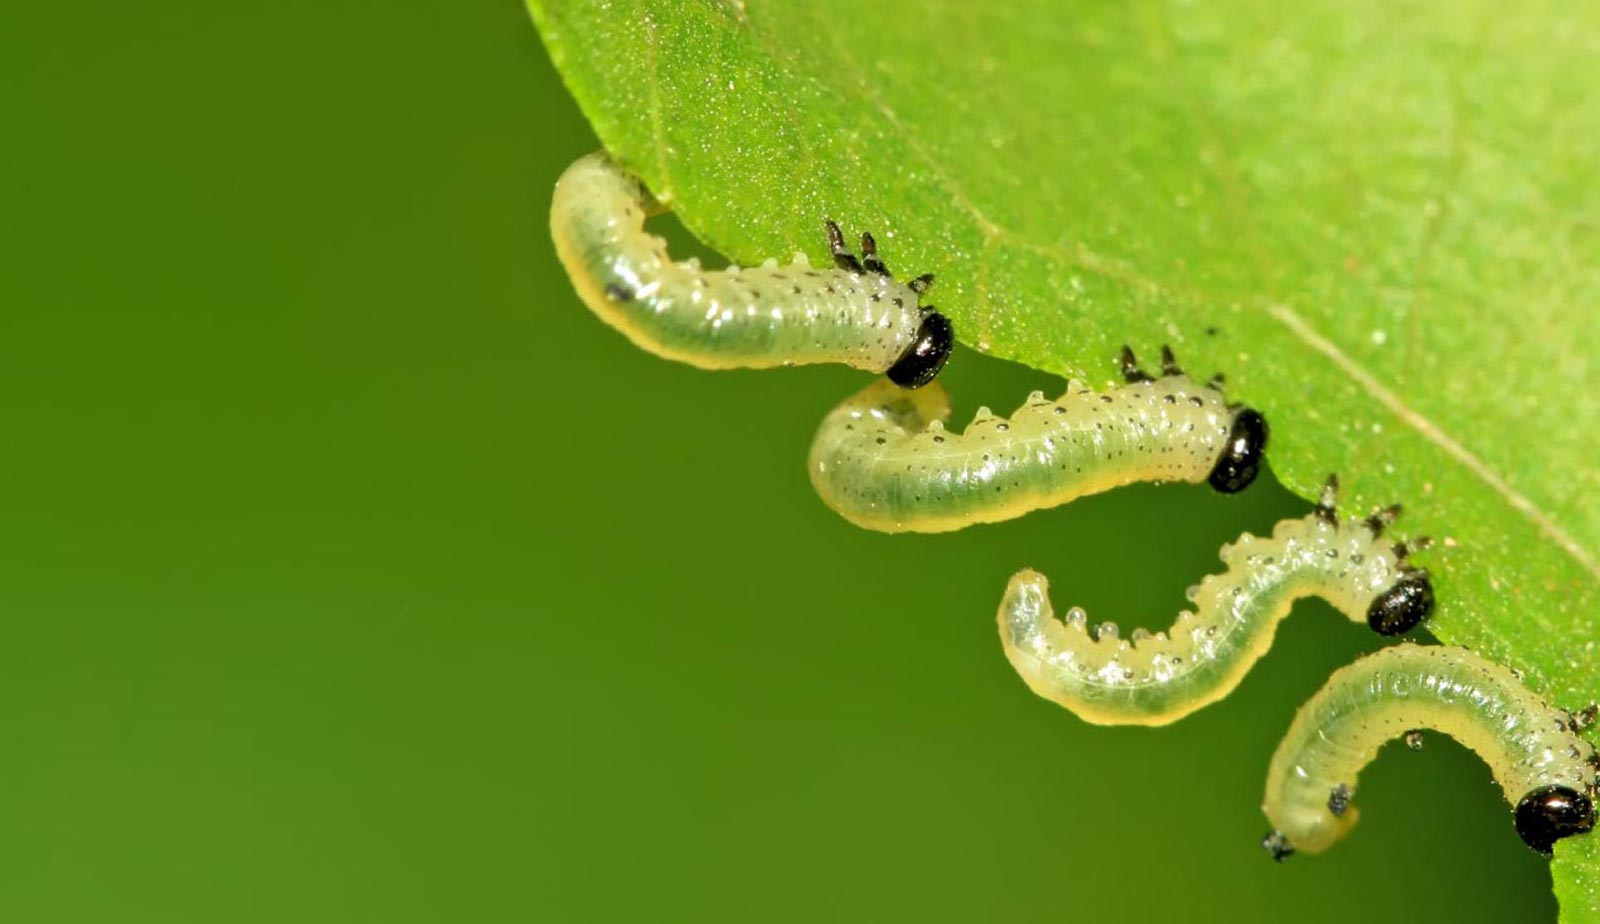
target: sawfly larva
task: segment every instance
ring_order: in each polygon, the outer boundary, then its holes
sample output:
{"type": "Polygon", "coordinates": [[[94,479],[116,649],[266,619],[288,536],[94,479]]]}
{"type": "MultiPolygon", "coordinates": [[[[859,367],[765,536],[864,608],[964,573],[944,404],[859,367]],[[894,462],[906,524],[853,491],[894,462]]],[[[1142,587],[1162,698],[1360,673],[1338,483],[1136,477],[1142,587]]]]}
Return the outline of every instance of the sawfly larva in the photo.
{"type": "Polygon", "coordinates": [[[1339,670],[1300,709],[1272,758],[1262,807],[1273,828],[1262,844],[1279,861],[1296,851],[1318,853],[1338,841],[1356,823],[1358,813],[1351,804],[1359,771],[1375,758],[1383,744],[1424,727],[1446,733],[1479,754],[1514,810],[1515,827],[1527,846],[1549,855],[1556,840],[1593,829],[1597,757],[1594,747],[1576,733],[1579,719],[1544,702],[1520,682],[1510,669],[1454,646],[1421,646],[1407,643],[1373,653],[1339,670]]]}
{"type": "Polygon", "coordinates": [[[1266,422],[1259,412],[1226,402],[1218,379],[1198,384],[1178,368],[1169,349],[1162,349],[1162,375],[1154,378],[1142,371],[1126,346],[1120,362],[1126,385],[1103,393],[1070,382],[1065,394],[1053,402],[1036,390],[1010,418],[1001,418],[982,407],[963,433],[945,429],[950,410],[948,395],[937,385],[912,394],[876,382],[838,406],[825,418],[812,444],[809,467],[813,484],[826,504],[857,526],[885,532],[939,532],[1010,519],[1129,483],[1145,481],[1209,482],[1218,492],[1234,493],[1248,486],[1259,471],[1268,437],[1266,422]]]}
{"type": "Polygon", "coordinates": [[[1093,724],[1158,726],[1173,722],[1230,694],[1272,644],[1277,627],[1299,597],[1319,596],[1345,615],[1389,636],[1412,629],[1432,612],[1433,592],[1428,574],[1407,564],[1409,550],[1427,541],[1393,545],[1381,538],[1400,511],[1396,505],[1364,518],[1338,519],[1334,510],[1338,481],[1330,477],[1315,512],[1303,518],[1280,521],[1269,538],[1246,534],[1220,551],[1228,570],[1205,578],[1188,592],[1195,609],[1181,612],[1169,630],[1152,634],[1140,628],[1125,639],[1113,622],[1090,629],[1083,609],[1073,608],[1062,621],[1054,616],[1044,575],[1027,569],[1012,577],[998,612],[999,633],[1008,660],[1032,690],[1093,724]]]}
{"type": "Polygon", "coordinates": [[[837,224],[826,222],[834,268],[813,268],[802,252],[787,267],[770,260],[758,267],[705,271],[696,260],[673,262],[663,240],[645,231],[646,216],[664,211],[638,180],[600,151],[570,165],[555,187],[550,225],[558,254],[582,300],[602,319],[646,351],[705,369],[760,368],[819,363],[839,363],[886,375],[897,385],[914,389],[931,381],[946,361],[954,342],[949,319],[918,301],[933,278],[927,274],[903,283],[895,280],[879,257],[872,235],[862,234],[860,258],[848,251],[837,224]]]}

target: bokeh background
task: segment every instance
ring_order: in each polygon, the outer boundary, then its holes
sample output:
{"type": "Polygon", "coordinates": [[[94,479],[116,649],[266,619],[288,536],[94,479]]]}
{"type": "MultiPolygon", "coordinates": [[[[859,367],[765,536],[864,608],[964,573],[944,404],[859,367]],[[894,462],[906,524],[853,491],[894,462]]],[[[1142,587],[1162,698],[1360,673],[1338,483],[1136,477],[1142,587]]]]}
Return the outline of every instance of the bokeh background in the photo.
{"type": "MultiPolygon", "coordinates": [[[[645,356],[582,309],[555,262],[544,221],[554,178],[595,143],[514,0],[221,4],[178,0],[152,5],[9,4],[0,15],[0,100],[3,104],[0,524],[0,921],[990,920],[1537,921],[1554,917],[1545,863],[1521,847],[1483,765],[1438,735],[1420,755],[1393,749],[1363,777],[1359,832],[1328,854],[1274,866],[1257,847],[1265,763],[1299,701],[1375,641],[1316,601],[1302,604],[1270,655],[1232,698],[1166,730],[1092,728],[1030,694],[1007,667],[992,616],[1006,577],[1025,563],[1051,574],[1059,601],[1132,625],[1165,626],[1223,541],[1307,509],[1269,480],[1231,500],[1197,487],[1136,488],[947,537],[885,537],[852,529],[813,498],[803,465],[812,427],[863,375],[834,369],[708,374],[645,356]]],[[[1051,378],[963,351],[947,371],[963,419],[980,402],[1007,411],[1051,378]]]]}

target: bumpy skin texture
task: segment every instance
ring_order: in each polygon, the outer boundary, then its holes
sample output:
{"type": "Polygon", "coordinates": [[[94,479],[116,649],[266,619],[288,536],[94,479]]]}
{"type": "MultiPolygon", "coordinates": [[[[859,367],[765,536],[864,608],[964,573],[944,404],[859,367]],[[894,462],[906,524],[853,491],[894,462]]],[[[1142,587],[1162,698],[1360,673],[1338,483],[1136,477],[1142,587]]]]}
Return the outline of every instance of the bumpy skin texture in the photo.
{"type": "Polygon", "coordinates": [[[792,265],[779,267],[771,260],[759,267],[705,271],[695,261],[673,262],[662,239],[645,232],[646,217],[661,210],[636,178],[600,152],[574,162],[556,184],[551,213],[551,229],[557,252],[582,299],[598,316],[642,348],[663,357],[707,369],[762,368],[815,363],[839,363],[874,372],[886,372],[920,347],[943,350],[925,362],[911,362],[923,374],[899,379],[931,378],[949,353],[948,323],[923,326],[935,313],[919,306],[918,291],[927,278],[906,283],[895,281],[870,252],[865,267],[836,244],[840,261],[855,264],[853,269],[811,267],[804,254],[797,254],[792,265]]]}
{"type": "Polygon", "coordinates": [[[1272,645],[1277,627],[1299,597],[1320,596],[1353,621],[1366,622],[1370,606],[1403,580],[1426,580],[1425,575],[1406,566],[1404,549],[1379,539],[1383,525],[1359,519],[1337,519],[1323,509],[1304,518],[1280,522],[1268,539],[1247,534],[1220,551],[1227,571],[1206,577],[1188,593],[1195,609],[1181,612],[1168,631],[1150,634],[1138,629],[1129,640],[1107,623],[1091,635],[1084,611],[1074,608],[1063,621],[1054,617],[1045,576],[1027,569],[1012,578],[998,612],[999,635],[1009,661],[1032,690],[1094,724],[1158,726],[1168,724],[1228,695],[1272,645]]]}
{"type": "Polygon", "coordinates": [[[814,439],[810,457],[811,481],[826,504],[855,525],[884,532],[940,532],[1009,519],[1133,482],[1156,481],[1206,482],[1229,447],[1233,426],[1240,413],[1255,413],[1227,403],[1221,391],[1176,372],[1151,380],[1138,380],[1102,394],[1074,384],[1055,402],[1035,390],[1010,418],[997,417],[984,407],[962,433],[945,429],[951,406],[946,392],[936,385],[909,394],[878,382],[847,400],[827,415],[814,439]]]}
{"type": "Polygon", "coordinates": [[[1516,807],[1528,796],[1554,786],[1570,794],[1564,805],[1556,805],[1558,832],[1536,823],[1522,836],[1536,849],[1548,851],[1551,838],[1585,831],[1594,824],[1592,802],[1596,780],[1594,747],[1574,732],[1572,716],[1545,703],[1520,683],[1508,668],[1488,661],[1461,647],[1402,644],[1365,657],[1340,670],[1301,708],[1273,756],[1268,775],[1263,810],[1276,830],[1264,842],[1279,860],[1289,851],[1321,852],[1342,837],[1357,821],[1354,806],[1336,816],[1329,808],[1330,793],[1341,785],[1354,794],[1359,771],[1375,758],[1384,743],[1417,728],[1435,729],[1451,736],[1481,755],[1509,802],[1516,807]]]}

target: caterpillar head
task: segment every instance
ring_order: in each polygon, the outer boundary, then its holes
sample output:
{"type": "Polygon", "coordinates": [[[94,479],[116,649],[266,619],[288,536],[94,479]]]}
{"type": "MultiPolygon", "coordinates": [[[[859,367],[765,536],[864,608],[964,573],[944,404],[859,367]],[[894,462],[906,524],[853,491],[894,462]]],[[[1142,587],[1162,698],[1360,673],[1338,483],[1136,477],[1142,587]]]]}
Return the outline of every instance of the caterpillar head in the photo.
{"type": "MultiPolygon", "coordinates": [[[[1418,537],[1395,546],[1393,551],[1401,566],[1399,579],[1373,601],[1368,610],[1368,625],[1381,635],[1390,636],[1402,634],[1417,626],[1432,614],[1435,601],[1431,580],[1427,571],[1409,566],[1406,561],[1411,551],[1426,548],[1432,544],[1428,537],[1418,537]]],[[[1377,512],[1366,521],[1376,540],[1399,512],[1399,505],[1377,512]]]]}
{"type": "Polygon", "coordinates": [[[1269,437],[1269,430],[1265,418],[1257,411],[1248,407],[1239,409],[1235,417],[1222,454],[1208,477],[1208,483],[1219,493],[1237,493],[1251,484],[1259,472],[1269,437]]]}
{"type": "Polygon", "coordinates": [[[1428,574],[1424,571],[1403,572],[1400,580],[1376,598],[1369,607],[1367,617],[1368,625],[1381,635],[1390,636],[1402,634],[1417,626],[1432,613],[1434,606],[1434,594],[1428,574]]]}
{"type": "Polygon", "coordinates": [[[1531,849],[1549,856],[1555,841],[1570,836],[1589,832],[1595,824],[1595,810],[1588,796],[1565,786],[1549,785],[1532,791],[1520,800],[1515,811],[1515,823],[1518,833],[1531,849]]]}
{"type": "Polygon", "coordinates": [[[929,307],[925,312],[912,343],[886,372],[888,378],[897,385],[910,389],[922,387],[934,379],[947,361],[954,344],[953,326],[947,318],[929,307]]]}
{"type": "MultiPolygon", "coordinates": [[[[1397,578],[1371,600],[1367,609],[1367,621],[1370,628],[1384,636],[1400,635],[1414,628],[1428,618],[1434,610],[1435,598],[1429,574],[1426,570],[1413,567],[1407,561],[1411,552],[1431,547],[1432,541],[1427,537],[1417,537],[1391,546],[1392,556],[1382,556],[1393,562],[1397,578]]],[[[1401,514],[1402,506],[1395,504],[1376,511],[1362,521],[1350,521],[1358,532],[1363,529],[1375,545],[1401,514]]],[[[1335,509],[1339,484],[1336,475],[1329,475],[1316,508],[1316,515],[1328,522],[1338,522],[1335,509]]]]}

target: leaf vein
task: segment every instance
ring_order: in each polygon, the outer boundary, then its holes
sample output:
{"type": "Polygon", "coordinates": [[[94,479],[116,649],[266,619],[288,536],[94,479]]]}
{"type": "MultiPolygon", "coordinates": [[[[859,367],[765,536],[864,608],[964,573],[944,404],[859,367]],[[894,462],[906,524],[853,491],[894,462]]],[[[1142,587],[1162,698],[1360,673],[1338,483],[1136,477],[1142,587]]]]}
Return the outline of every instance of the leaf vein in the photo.
{"type": "Polygon", "coordinates": [[[1324,355],[1375,399],[1402,421],[1464,466],[1497,493],[1512,507],[1528,518],[1548,538],[1563,549],[1593,578],[1600,582],[1600,562],[1553,518],[1530,499],[1516,490],[1485,462],[1438,426],[1413,408],[1335,344],[1316,331],[1306,320],[1285,305],[1271,305],[1267,313],[1309,347],[1324,355]]]}

